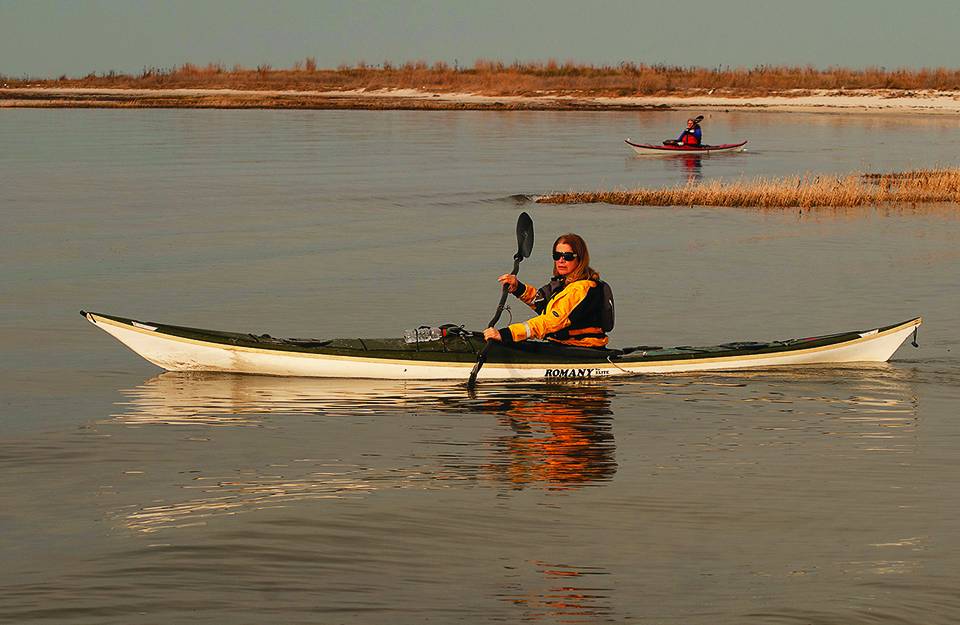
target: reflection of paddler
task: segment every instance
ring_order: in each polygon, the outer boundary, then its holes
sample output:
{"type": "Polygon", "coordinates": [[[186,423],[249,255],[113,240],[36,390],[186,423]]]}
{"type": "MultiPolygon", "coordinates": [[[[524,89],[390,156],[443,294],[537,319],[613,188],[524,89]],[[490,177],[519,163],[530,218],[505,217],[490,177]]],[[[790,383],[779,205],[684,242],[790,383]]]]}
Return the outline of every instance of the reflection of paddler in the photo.
{"type": "Polygon", "coordinates": [[[538,561],[527,562],[536,568],[538,573],[543,576],[543,585],[533,585],[529,588],[519,588],[515,582],[510,584],[500,596],[512,605],[524,609],[524,614],[517,620],[528,621],[541,620],[547,618],[554,620],[558,618],[563,622],[587,622],[594,622],[597,618],[612,614],[610,597],[605,588],[597,587],[595,580],[591,582],[584,578],[588,576],[610,574],[606,569],[599,567],[574,566],[559,563],[555,564],[538,561]]]}
{"type": "Polygon", "coordinates": [[[611,413],[609,391],[603,387],[572,388],[563,389],[560,395],[550,395],[550,390],[539,397],[487,402],[482,409],[499,411],[514,434],[499,439],[505,462],[486,467],[500,478],[517,486],[533,483],[543,482],[555,487],[568,487],[608,479],[616,472],[614,439],[609,418],[611,413]]]}
{"type": "Polygon", "coordinates": [[[688,172],[695,174],[700,174],[702,167],[702,155],[698,154],[686,154],[681,156],[683,168],[688,172]]]}

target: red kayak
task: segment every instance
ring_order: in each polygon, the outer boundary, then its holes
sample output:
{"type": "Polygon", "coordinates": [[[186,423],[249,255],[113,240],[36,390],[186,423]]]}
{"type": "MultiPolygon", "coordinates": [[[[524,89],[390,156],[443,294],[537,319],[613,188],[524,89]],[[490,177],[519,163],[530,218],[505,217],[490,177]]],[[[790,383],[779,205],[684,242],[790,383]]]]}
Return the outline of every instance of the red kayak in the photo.
{"type": "Polygon", "coordinates": [[[661,155],[668,154],[681,154],[700,153],[723,152],[738,152],[743,150],[748,141],[732,144],[706,145],[691,146],[685,145],[672,145],[640,144],[632,142],[629,138],[624,141],[632,147],[637,154],[644,155],[657,154],[661,155]]]}

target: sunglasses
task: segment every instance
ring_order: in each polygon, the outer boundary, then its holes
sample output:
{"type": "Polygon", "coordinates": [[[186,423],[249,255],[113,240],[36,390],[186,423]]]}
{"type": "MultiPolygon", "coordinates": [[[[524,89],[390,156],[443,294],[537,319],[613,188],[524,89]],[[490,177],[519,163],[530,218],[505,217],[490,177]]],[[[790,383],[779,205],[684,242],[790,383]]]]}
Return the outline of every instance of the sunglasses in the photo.
{"type": "Polygon", "coordinates": [[[558,261],[562,258],[568,262],[575,260],[577,258],[577,254],[573,252],[560,252],[554,251],[552,255],[554,261],[558,261]]]}

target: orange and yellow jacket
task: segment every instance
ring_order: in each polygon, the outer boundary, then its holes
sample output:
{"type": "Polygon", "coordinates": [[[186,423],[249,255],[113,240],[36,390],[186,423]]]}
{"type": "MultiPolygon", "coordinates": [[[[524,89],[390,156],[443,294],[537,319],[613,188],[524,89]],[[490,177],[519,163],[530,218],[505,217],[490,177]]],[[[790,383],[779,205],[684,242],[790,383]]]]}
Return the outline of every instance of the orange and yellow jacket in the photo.
{"type": "Polygon", "coordinates": [[[524,322],[512,324],[500,331],[502,341],[506,343],[533,339],[545,339],[569,345],[589,347],[605,347],[609,340],[602,328],[601,313],[603,302],[602,290],[596,281],[587,279],[564,284],[562,277],[556,277],[539,290],[519,282],[513,294],[539,314],[524,322]]]}

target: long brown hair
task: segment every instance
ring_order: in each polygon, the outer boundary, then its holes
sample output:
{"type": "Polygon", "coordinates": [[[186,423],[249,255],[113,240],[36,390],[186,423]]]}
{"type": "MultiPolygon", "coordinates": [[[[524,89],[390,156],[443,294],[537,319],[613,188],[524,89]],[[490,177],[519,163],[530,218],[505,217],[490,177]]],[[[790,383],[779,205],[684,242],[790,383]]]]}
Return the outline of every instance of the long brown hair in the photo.
{"type": "MultiPolygon", "coordinates": [[[[551,253],[556,250],[558,244],[563,243],[569,245],[577,256],[577,267],[567,275],[566,282],[569,283],[579,280],[589,279],[596,281],[600,278],[599,273],[589,266],[590,260],[588,248],[583,238],[576,234],[572,233],[567,233],[559,236],[554,243],[551,249],[551,253]]],[[[556,276],[556,266],[554,263],[554,275],[556,276]]]]}

